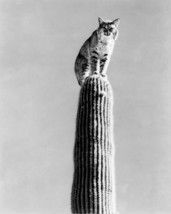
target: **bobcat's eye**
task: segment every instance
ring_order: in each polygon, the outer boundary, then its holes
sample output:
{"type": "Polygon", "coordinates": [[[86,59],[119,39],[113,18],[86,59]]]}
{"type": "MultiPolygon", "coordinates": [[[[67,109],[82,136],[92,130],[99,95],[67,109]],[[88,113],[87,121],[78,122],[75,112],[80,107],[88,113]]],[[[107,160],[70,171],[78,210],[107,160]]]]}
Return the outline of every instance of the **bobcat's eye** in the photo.
{"type": "Polygon", "coordinates": [[[112,32],[113,30],[113,28],[110,28],[109,31],[112,32]]]}

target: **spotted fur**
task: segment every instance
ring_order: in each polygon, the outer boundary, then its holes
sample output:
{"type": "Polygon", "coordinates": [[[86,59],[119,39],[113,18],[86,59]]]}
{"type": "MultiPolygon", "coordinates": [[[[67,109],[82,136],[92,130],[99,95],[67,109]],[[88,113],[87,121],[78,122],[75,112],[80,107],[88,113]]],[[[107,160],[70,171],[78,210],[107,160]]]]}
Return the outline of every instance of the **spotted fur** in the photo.
{"type": "Polygon", "coordinates": [[[115,42],[118,36],[118,30],[117,28],[119,23],[119,19],[114,19],[116,20],[112,21],[107,20],[105,21],[100,18],[99,19],[99,26],[85,42],[81,48],[76,59],[75,64],[75,71],[76,75],[79,85],[82,85],[87,77],[94,74],[99,74],[105,77],[111,55],[112,54],[115,42]]]}

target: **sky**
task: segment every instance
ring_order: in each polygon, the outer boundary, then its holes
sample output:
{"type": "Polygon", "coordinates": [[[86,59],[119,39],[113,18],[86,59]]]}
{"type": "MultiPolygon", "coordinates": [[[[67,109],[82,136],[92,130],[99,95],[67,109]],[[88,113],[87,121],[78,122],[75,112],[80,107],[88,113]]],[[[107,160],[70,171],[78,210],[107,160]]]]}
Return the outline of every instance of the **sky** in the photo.
{"type": "Polygon", "coordinates": [[[115,162],[116,170],[117,206],[120,214],[171,214],[171,208],[171,134],[170,130],[171,124],[171,60],[171,30],[170,26],[171,14],[171,0],[143,0],[74,0],[70,1],[46,0],[0,0],[0,214],[70,214],[70,198],[73,175],[73,154],[76,114],[80,87],[77,82],[74,72],[74,61],[82,44],[98,26],[98,17],[113,20],[120,17],[119,34],[107,73],[114,92],[114,133],[116,152],[115,162]]]}

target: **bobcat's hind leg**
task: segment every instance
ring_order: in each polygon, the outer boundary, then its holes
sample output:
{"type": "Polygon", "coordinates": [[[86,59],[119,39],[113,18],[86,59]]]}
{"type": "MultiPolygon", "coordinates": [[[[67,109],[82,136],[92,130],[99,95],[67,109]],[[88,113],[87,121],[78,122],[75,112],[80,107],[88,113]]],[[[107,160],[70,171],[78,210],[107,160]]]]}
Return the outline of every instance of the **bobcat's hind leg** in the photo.
{"type": "Polygon", "coordinates": [[[86,64],[82,65],[81,79],[82,83],[84,83],[85,79],[90,76],[90,69],[88,63],[84,63],[86,64]]]}
{"type": "Polygon", "coordinates": [[[76,61],[75,68],[76,75],[80,86],[81,85],[82,85],[87,77],[90,76],[90,68],[89,64],[88,59],[81,54],[79,54],[76,61]]]}

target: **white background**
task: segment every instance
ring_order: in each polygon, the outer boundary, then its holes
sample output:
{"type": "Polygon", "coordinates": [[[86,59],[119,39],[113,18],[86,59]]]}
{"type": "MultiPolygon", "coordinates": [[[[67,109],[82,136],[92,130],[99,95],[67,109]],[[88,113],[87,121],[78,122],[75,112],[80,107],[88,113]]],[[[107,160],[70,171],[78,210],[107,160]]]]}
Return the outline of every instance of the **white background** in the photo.
{"type": "Polygon", "coordinates": [[[171,208],[171,59],[171,29],[170,25],[171,15],[171,0],[143,0],[102,0],[72,0],[68,1],[46,0],[0,0],[0,214],[70,214],[70,198],[73,170],[73,153],[75,126],[79,89],[74,73],[74,62],[77,54],[82,44],[98,26],[98,16],[112,20],[119,17],[121,21],[119,27],[119,35],[108,71],[108,76],[114,91],[115,101],[114,113],[115,117],[116,171],[117,195],[117,204],[120,214],[171,214],[171,208]]]}

